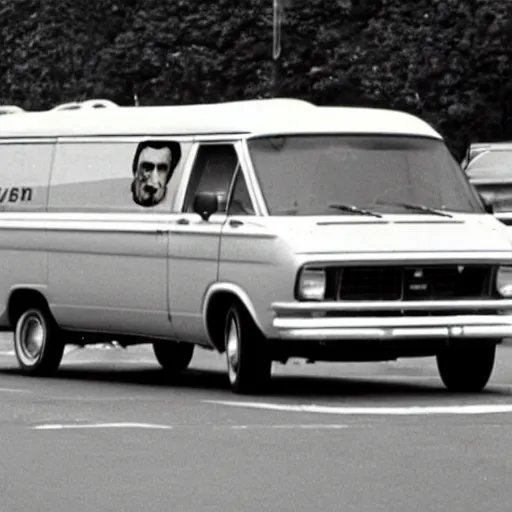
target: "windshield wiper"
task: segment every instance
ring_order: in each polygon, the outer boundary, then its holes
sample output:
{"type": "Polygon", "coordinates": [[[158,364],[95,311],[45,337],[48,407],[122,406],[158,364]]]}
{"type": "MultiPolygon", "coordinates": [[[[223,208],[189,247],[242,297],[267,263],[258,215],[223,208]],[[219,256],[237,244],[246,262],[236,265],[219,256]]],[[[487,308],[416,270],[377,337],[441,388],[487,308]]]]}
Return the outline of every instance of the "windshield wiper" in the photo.
{"type": "Polygon", "coordinates": [[[382,218],[382,215],[353,205],[339,204],[330,204],[329,207],[335,209],[346,212],[349,212],[357,214],[371,216],[375,217],[382,218]]]}
{"type": "Polygon", "coordinates": [[[452,216],[448,213],[435,208],[434,208],[419,204],[406,203],[398,202],[392,202],[376,201],[375,204],[403,207],[405,209],[415,211],[419,211],[445,217],[452,218],[452,216]]]}

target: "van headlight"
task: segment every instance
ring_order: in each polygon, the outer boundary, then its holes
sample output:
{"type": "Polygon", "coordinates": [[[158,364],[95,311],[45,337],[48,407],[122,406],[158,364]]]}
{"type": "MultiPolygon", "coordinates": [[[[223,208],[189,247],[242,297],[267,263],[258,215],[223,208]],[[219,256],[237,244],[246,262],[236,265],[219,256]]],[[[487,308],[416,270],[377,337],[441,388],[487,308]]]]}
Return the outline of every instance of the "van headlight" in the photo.
{"type": "Polygon", "coordinates": [[[496,282],[496,287],[499,294],[503,297],[509,298],[512,297],[512,266],[503,266],[498,269],[497,277],[496,282]]]}
{"type": "Polygon", "coordinates": [[[315,300],[319,301],[325,299],[326,285],[326,273],[324,269],[316,268],[306,268],[302,270],[299,278],[298,287],[298,298],[301,300],[315,300]]]}

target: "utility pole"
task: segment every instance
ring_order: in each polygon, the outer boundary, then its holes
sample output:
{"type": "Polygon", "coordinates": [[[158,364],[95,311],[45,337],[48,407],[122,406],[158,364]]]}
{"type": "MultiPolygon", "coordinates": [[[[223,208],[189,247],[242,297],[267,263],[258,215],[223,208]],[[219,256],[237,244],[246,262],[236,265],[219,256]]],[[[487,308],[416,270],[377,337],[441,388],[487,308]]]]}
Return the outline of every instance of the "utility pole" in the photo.
{"type": "Polygon", "coordinates": [[[281,33],[282,15],[283,9],[282,4],[282,0],[273,0],[273,40],[272,57],[273,61],[272,86],[272,93],[273,97],[278,96],[280,87],[281,69],[281,64],[280,60],[281,54],[281,33]]]}

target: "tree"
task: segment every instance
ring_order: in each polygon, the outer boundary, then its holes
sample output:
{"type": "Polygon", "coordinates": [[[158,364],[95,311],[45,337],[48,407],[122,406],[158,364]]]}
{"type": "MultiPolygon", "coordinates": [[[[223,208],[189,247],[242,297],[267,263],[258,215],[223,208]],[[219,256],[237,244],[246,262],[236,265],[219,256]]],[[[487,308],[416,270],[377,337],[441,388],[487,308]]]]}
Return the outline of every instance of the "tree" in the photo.
{"type": "MultiPolygon", "coordinates": [[[[48,108],[62,102],[102,96],[125,105],[132,105],[136,94],[143,105],[210,102],[270,96],[272,92],[272,0],[122,0],[62,0],[57,3],[38,0],[0,0],[0,97],[4,103],[15,103],[29,109],[48,108]]],[[[399,0],[287,0],[282,30],[282,43],[280,95],[298,97],[322,104],[382,106],[405,110],[425,118],[446,137],[454,153],[459,154],[467,140],[494,140],[512,137],[512,106],[509,98],[512,91],[512,3],[493,0],[418,0],[414,2],[399,0]]]]}

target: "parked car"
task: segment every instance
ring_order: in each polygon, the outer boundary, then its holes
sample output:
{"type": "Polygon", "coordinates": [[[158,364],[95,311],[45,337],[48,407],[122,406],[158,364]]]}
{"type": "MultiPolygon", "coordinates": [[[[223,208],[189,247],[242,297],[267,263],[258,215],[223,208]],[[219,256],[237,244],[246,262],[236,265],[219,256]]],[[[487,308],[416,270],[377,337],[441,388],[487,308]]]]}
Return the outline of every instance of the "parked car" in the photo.
{"type": "Polygon", "coordinates": [[[512,225],[512,142],[502,142],[498,143],[475,143],[471,145],[464,160],[461,164],[470,181],[476,188],[487,204],[492,205],[493,213],[499,220],[508,225],[512,225]]]}

